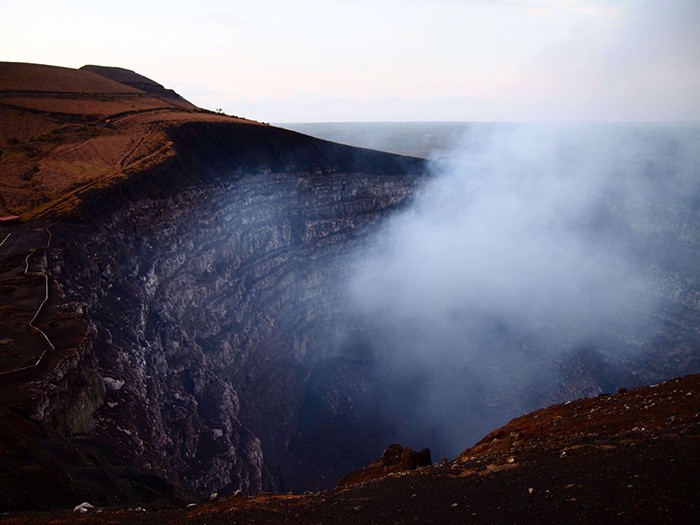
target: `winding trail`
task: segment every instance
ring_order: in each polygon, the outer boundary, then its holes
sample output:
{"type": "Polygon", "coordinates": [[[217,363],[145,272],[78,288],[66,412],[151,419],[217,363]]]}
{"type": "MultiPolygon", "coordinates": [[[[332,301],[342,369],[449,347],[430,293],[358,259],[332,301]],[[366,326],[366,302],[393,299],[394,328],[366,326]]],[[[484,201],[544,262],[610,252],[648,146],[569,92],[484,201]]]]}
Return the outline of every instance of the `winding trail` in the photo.
{"type": "MultiPolygon", "coordinates": [[[[45,296],[33,316],[29,323],[30,328],[39,333],[46,341],[50,348],[45,349],[39,356],[34,363],[26,366],[0,372],[0,376],[22,371],[36,367],[38,365],[49,350],[57,350],[46,333],[42,330],[34,323],[41,312],[44,306],[49,299],[49,277],[44,271],[32,272],[29,271],[30,264],[29,259],[38,250],[44,250],[47,255],[53,235],[49,229],[57,223],[55,222],[44,228],[48,235],[46,247],[30,248],[25,260],[25,266],[24,273],[27,277],[31,275],[38,276],[42,276],[45,280],[45,296]]],[[[8,234],[2,242],[0,246],[12,235],[8,234]]]]}
{"type": "MultiPolygon", "coordinates": [[[[43,307],[49,298],[49,279],[47,274],[42,271],[40,272],[32,272],[33,275],[40,275],[44,277],[45,281],[45,297],[32,318],[29,322],[30,327],[42,335],[49,345],[52,350],[55,350],[55,347],[47,335],[39,327],[34,324],[34,322],[40,313],[43,307]]],[[[48,235],[47,243],[44,249],[47,256],[48,251],[52,239],[52,235],[50,229],[55,223],[54,223],[45,228],[44,228],[48,235]]],[[[36,250],[36,248],[30,250],[30,251],[25,259],[25,275],[29,275],[28,271],[29,267],[29,258],[36,250]]],[[[45,350],[38,359],[35,365],[31,366],[36,366],[44,356],[47,350],[45,350]]]]}

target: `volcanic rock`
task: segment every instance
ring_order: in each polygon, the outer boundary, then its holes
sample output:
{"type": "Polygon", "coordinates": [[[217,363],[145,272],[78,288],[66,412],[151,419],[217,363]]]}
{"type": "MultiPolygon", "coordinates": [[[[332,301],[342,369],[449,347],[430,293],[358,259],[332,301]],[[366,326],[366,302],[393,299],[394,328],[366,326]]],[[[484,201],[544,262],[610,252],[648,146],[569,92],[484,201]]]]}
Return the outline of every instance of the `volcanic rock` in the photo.
{"type": "Polygon", "coordinates": [[[391,444],[384,451],[381,458],[374,461],[366,467],[358,471],[349,474],[339,481],[338,487],[342,487],[383,477],[390,473],[399,473],[414,470],[420,467],[430,466],[432,464],[430,451],[427,447],[417,452],[412,449],[403,447],[399,444],[391,444]]]}

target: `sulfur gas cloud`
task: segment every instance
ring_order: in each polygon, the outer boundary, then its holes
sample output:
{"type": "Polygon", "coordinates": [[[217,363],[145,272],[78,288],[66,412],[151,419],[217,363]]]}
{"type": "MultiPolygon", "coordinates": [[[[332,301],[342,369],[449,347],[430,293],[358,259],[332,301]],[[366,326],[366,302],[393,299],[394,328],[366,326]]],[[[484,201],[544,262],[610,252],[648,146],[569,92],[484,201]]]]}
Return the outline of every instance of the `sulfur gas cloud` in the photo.
{"type": "Polygon", "coordinates": [[[698,160],[698,127],[678,125],[483,125],[470,126],[459,146],[433,163],[427,182],[409,206],[386,221],[366,245],[356,253],[348,293],[374,349],[376,376],[385,386],[385,409],[395,420],[397,438],[419,446],[427,440],[451,455],[496,426],[538,405],[615,386],[615,376],[604,371],[617,363],[631,362],[647,351],[661,329],[658,313],[669,299],[665,278],[676,247],[689,242],[697,247],[698,160]],[[580,361],[581,374],[570,371],[580,361]]]}

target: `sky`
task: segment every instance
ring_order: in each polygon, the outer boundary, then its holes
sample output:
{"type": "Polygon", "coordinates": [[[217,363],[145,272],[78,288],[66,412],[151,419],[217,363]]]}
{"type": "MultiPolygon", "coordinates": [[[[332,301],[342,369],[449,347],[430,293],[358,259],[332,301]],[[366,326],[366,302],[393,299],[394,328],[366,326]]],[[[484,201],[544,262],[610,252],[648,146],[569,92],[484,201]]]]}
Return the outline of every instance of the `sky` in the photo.
{"type": "Polygon", "coordinates": [[[679,0],[283,0],[123,0],[117,3],[76,0],[0,0],[0,60],[77,67],[93,64],[130,68],[171,88],[199,106],[266,122],[344,121],[604,121],[700,120],[700,0],[679,0]]]}

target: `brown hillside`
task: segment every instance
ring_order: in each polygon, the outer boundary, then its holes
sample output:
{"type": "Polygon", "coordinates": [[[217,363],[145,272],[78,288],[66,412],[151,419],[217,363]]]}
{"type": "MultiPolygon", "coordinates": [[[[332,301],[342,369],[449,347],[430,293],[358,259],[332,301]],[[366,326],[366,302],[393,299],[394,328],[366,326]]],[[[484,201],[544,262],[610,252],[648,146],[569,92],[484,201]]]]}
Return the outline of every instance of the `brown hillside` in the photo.
{"type": "Polygon", "coordinates": [[[21,63],[0,62],[0,92],[11,91],[97,94],[138,93],[139,90],[88,71],[55,66],[21,63]]]}
{"type": "Polygon", "coordinates": [[[154,88],[166,89],[162,85],[154,81],[153,80],[128,69],[117,67],[111,67],[95,65],[85,65],[80,68],[80,71],[87,71],[126,85],[130,85],[139,83],[142,84],[149,85],[154,88]]]}
{"type": "Polygon", "coordinates": [[[176,106],[188,109],[195,109],[194,105],[173,91],[150,79],[131,70],[117,67],[109,67],[93,65],[87,65],[80,68],[83,71],[91,72],[126,85],[158,96],[176,106]]]}
{"type": "MultiPolygon", "coordinates": [[[[90,71],[32,64],[0,63],[0,155],[0,216],[18,215],[29,218],[48,213],[59,214],[71,211],[83,191],[111,185],[117,180],[160,164],[173,155],[173,148],[168,131],[184,122],[222,122],[252,124],[256,123],[203,111],[156,83],[161,92],[149,93],[104,77],[90,71]]],[[[130,71],[135,76],[126,78],[146,79],[130,71]]],[[[103,68],[110,71],[116,68],[103,68]]]]}

